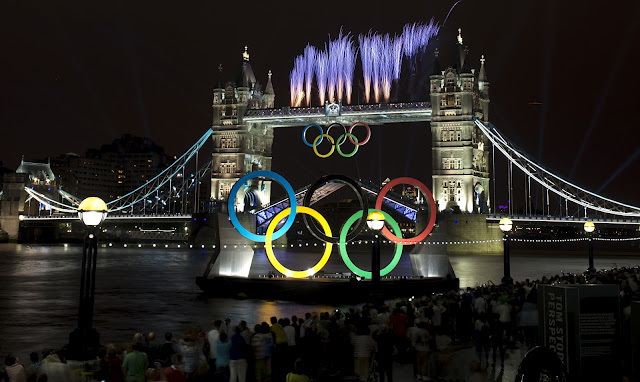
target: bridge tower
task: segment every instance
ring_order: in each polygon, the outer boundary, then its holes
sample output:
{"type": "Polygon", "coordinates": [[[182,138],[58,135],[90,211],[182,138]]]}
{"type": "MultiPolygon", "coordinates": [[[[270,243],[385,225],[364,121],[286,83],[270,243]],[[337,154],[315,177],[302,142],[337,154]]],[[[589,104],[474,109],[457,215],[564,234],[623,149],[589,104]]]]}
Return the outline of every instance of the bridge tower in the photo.
{"type": "Polygon", "coordinates": [[[437,49],[436,52],[433,72],[430,78],[430,93],[432,109],[431,129],[432,133],[433,180],[432,189],[439,211],[449,210],[454,212],[479,213],[489,213],[491,209],[489,194],[489,160],[488,141],[471,119],[474,116],[487,124],[489,115],[489,84],[487,80],[484,66],[485,58],[481,57],[479,74],[470,67],[468,49],[464,46],[460,28],[456,45],[456,58],[453,64],[441,71],[437,49]]]}
{"type": "MultiPolygon", "coordinates": [[[[273,108],[275,99],[270,70],[267,84],[263,93],[251,67],[247,47],[245,47],[240,70],[235,82],[228,82],[223,86],[221,65],[219,79],[213,91],[213,158],[211,176],[211,199],[220,202],[226,202],[231,189],[239,178],[250,172],[260,170],[271,170],[273,133],[273,127],[264,126],[256,122],[247,123],[243,121],[246,109],[273,108]]],[[[252,180],[242,191],[242,198],[237,207],[241,211],[247,211],[267,205],[270,201],[271,181],[252,180]]],[[[227,203],[220,203],[224,207],[227,203]]]]}

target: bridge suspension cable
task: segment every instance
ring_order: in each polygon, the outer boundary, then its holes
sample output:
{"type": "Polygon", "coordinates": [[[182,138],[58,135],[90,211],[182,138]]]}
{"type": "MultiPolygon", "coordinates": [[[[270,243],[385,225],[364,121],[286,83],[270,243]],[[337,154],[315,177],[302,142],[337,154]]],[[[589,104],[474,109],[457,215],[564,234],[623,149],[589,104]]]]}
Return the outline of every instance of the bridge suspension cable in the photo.
{"type": "Polygon", "coordinates": [[[212,134],[214,130],[208,129],[206,133],[188,150],[172,164],[145,184],[117,199],[111,201],[107,203],[110,212],[115,212],[120,211],[126,208],[133,207],[136,203],[143,202],[178,174],[200,149],[212,134]]]}
{"type": "Polygon", "coordinates": [[[549,191],[584,208],[612,215],[631,217],[640,217],[640,207],[629,205],[607,198],[585,189],[565,180],[539,165],[531,159],[521,150],[508,140],[489,122],[489,127],[473,116],[473,120],[478,127],[492,143],[510,162],[509,166],[514,165],[545,188],[547,192],[547,209],[549,209],[549,191]]]}
{"type": "Polygon", "coordinates": [[[35,199],[42,204],[50,207],[50,208],[60,212],[76,213],[78,211],[76,206],[71,206],[57,201],[50,198],[45,195],[33,190],[29,187],[25,187],[24,189],[30,197],[35,199]]]}

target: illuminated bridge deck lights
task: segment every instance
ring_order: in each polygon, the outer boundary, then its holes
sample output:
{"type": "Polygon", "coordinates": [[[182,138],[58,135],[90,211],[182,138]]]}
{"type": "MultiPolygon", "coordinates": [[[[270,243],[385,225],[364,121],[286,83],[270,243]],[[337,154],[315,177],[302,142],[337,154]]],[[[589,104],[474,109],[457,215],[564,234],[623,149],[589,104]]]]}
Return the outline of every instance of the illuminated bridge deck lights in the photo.
{"type": "Polygon", "coordinates": [[[524,222],[531,223],[529,222],[560,223],[569,223],[584,224],[587,220],[597,224],[634,225],[640,225],[640,219],[626,218],[600,218],[590,217],[586,218],[569,216],[561,217],[538,215],[533,215],[529,216],[525,215],[509,215],[489,214],[486,218],[487,221],[496,222],[505,217],[507,217],[515,222],[524,222]]]}
{"type": "MultiPolygon", "coordinates": [[[[164,220],[183,221],[191,220],[192,216],[191,214],[144,214],[146,215],[138,214],[108,214],[106,218],[107,221],[125,221],[132,220],[136,221],[141,220],[164,220]]],[[[41,221],[64,220],[79,220],[78,215],[76,214],[55,214],[53,215],[44,215],[40,216],[20,215],[20,221],[41,221]]]]}
{"type": "Polygon", "coordinates": [[[279,109],[248,109],[244,117],[244,122],[253,122],[275,127],[292,127],[310,123],[328,124],[336,121],[349,122],[364,120],[373,125],[400,122],[418,122],[431,120],[432,110],[428,102],[412,102],[408,103],[400,103],[357,105],[344,105],[338,115],[331,115],[327,113],[324,107],[304,107],[298,108],[286,107],[279,109]]]}

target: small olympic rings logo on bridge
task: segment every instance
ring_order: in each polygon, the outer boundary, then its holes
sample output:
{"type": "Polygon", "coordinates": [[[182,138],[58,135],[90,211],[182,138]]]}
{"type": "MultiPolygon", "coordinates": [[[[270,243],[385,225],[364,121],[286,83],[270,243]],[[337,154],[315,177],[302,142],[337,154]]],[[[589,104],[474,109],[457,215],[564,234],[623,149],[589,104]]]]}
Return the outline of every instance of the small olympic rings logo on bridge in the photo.
{"type": "Polygon", "coordinates": [[[307,146],[312,147],[315,154],[321,158],[326,158],[332,155],[336,151],[343,157],[353,157],[357,152],[359,147],[367,143],[370,139],[371,135],[371,131],[368,125],[359,121],[352,124],[348,129],[343,125],[339,123],[332,123],[327,129],[326,134],[320,125],[313,123],[306,126],[302,133],[302,140],[307,146]],[[353,132],[354,128],[358,126],[365,126],[367,133],[366,137],[361,143],[353,132]],[[320,134],[310,144],[306,137],[308,129],[313,126],[318,128],[320,134]],[[332,145],[328,153],[322,154],[319,152],[317,146],[322,142],[325,137],[332,145]],[[337,142],[330,135],[330,129],[335,126],[340,126],[344,131],[344,133],[338,137],[337,142]],[[344,153],[340,147],[345,143],[346,143],[347,139],[354,145],[353,151],[349,153],[344,153]]]}
{"type": "Polygon", "coordinates": [[[431,192],[423,183],[415,179],[406,177],[397,178],[387,183],[378,193],[374,209],[368,207],[368,200],[363,189],[355,180],[343,175],[328,175],[321,178],[309,187],[306,192],[301,206],[297,206],[296,196],[292,186],[279,174],[269,171],[255,171],[245,175],[236,182],[230,192],[228,202],[229,218],[233,225],[244,237],[257,242],[264,242],[267,257],[276,270],[288,277],[299,278],[309,277],[321,270],[328,261],[332,251],[333,244],[338,244],[340,254],[345,264],[354,274],[368,278],[372,276],[372,272],[363,270],[355,265],[350,258],[347,252],[346,244],[354,239],[364,228],[366,224],[366,216],[373,211],[380,211],[385,218],[385,223],[390,225],[394,232],[393,234],[385,225],[381,232],[384,237],[395,243],[396,247],[393,258],[388,265],[380,270],[380,275],[384,276],[393,270],[400,260],[402,253],[403,245],[412,245],[425,239],[434,227],[436,216],[436,204],[431,192]],[[261,177],[270,178],[281,184],[288,196],[290,207],[281,211],[272,218],[269,224],[265,235],[260,235],[250,232],[242,226],[237,217],[235,209],[235,202],[239,191],[247,181],[261,177]],[[288,269],[277,260],[273,250],[273,240],[281,237],[291,228],[297,213],[303,214],[304,223],[313,236],[325,243],[324,253],[320,260],[312,267],[306,270],[297,271],[288,269]],[[419,234],[411,238],[403,238],[401,229],[393,217],[382,210],[382,203],[388,204],[391,200],[387,195],[391,188],[400,184],[410,184],[421,190],[429,204],[429,220],[425,229],[419,234]],[[332,230],[325,218],[317,211],[310,206],[314,192],[326,184],[336,182],[345,184],[355,192],[361,207],[343,224],[339,236],[332,236],[332,230]],[[285,223],[276,231],[277,226],[286,218],[285,223]],[[315,221],[309,221],[307,215],[313,217],[315,221]],[[316,220],[320,224],[322,231],[316,226],[316,220]]]}

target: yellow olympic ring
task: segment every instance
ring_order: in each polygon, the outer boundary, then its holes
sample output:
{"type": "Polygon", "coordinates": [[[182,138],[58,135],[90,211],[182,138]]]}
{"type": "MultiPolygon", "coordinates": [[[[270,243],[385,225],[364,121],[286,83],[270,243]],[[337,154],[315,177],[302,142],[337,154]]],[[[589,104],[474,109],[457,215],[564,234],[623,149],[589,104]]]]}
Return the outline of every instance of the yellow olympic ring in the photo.
{"type": "MultiPolygon", "coordinates": [[[[305,271],[293,271],[285,267],[277,260],[273,251],[272,242],[272,236],[278,223],[283,219],[290,214],[291,208],[287,208],[275,216],[271,221],[267,229],[265,237],[265,250],[269,260],[276,270],[288,277],[299,278],[305,278],[313,275],[323,268],[328,261],[332,251],[332,243],[326,243],[324,254],[317,264],[305,271]]],[[[310,215],[318,221],[324,230],[326,236],[331,237],[332,233],[329,225],[325,218],[318,212],[312,208],[301,206],[297,206],[297,213],[301,213],[310,215]]]]}
{"type": "Polygon", "coordinates": [[[313,143],[313,149],[315,153],[318,157],[324,158],[328,157],[333,154],[333,153],[335,149],[335,142],[333,138],[329,135],[323,133],[323,134],[316,137],[313,143]],[[326,137],[331,143],[332,144],[331,149],[328,154],[320,154],[317,149],[317,141],[324,137],[326,137]]]}

